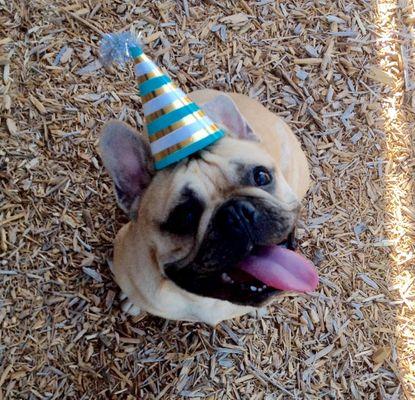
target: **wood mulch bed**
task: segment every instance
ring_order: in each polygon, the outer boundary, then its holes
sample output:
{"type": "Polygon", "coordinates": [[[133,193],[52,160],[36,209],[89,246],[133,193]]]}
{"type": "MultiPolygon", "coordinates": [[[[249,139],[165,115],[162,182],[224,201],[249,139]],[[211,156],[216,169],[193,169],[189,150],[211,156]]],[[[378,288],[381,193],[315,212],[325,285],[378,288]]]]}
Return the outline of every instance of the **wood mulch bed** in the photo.
{"type": "Polygon", "coordinates": [[[415,307],[413,167],[414,162],[412,33],[410,27],[415,20],[410,3],[357,1],[189,0],[155,2],[149,1],[0,1],[0,399],[167,399],[196,398],[219,399],[386,399],[415,398],[415,307]],[[172,322],[146,315],[127,317],[119,309],[118,290],[109,270],[114,235],[125,220],[115,204],[110,181],[95,148],[103,122],[115,117],[142,128],[141,106],[131,68],[103,68],[98,59],[98,43],[102,33],[130,29],[143,32],[148,54],[159,61],[185,90],[209,87],[248,94],[285,119],[296,132],[309,158],[313,179],[298,231],[301,250],[317,264],[322,278],[318,290],[307,296],[286,295],[255,317],[247,316],[220,324],[215,330],[202,324],[172,322]]]}

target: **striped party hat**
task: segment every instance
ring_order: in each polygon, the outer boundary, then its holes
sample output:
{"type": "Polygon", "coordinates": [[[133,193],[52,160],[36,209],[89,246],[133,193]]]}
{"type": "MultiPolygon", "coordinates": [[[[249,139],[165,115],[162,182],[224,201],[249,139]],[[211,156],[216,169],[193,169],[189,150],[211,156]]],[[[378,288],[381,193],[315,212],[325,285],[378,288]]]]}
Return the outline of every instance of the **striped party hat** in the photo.
{"type": "Polygon", "coordinates": [[[101,42],[100,48],[102,61],[107,65],[113,62],[124,63],[132,59],[135,64],[135,73],[137,77],[139,93],[142,100],[144,116],[152,154],[154,159],[156,169],[160,170],[185,158],[192,154],[197,152],[208,146],[224,136],[224,132],[182,91],[170,79],[150,58],[145,55],[138,39],[130,33],[106,34],[101,42]]]}

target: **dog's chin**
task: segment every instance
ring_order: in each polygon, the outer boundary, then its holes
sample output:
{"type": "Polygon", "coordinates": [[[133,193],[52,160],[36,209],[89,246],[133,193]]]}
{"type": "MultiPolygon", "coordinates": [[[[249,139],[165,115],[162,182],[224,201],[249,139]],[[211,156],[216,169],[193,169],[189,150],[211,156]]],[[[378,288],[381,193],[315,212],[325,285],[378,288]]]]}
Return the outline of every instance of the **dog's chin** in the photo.
{"type": "MultiPolygon", "coordinates": [[[[275,296],[283,292],[270,286],[269,286],[243,270],[238,262],[235,266],[228,267],[224,270],[220,269],[216,272],[210,272],[207,274],[200,274],[189,268],[183,268],[177,269],[166,266],[165,270],[168,277],[181,288],[187,291],[201,296],[214,298],[231,302],[238,305],[259,307],[268,303],[275,296]]],[[[282,242],[274,245],[291,250],[295,250],[296,246],[293,231],[287,239],[282,242]]],[[[247,258],[263,252],[264,247],[260,246],[253,246],[252,250],[247,254],[247,258]]]]}

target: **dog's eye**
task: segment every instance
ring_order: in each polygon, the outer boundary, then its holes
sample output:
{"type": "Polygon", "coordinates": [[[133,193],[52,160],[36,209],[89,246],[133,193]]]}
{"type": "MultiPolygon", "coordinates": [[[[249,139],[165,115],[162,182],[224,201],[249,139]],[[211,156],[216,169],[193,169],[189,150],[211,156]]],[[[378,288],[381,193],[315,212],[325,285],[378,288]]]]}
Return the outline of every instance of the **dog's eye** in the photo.
{"type": "Polygon", "coordinates": [[[253,177],[256,185],[259,186],[265,186],[272,182],[272,174],[269,170],[262,166],[259,166],[254,168],[253,173],[253,177]]]}
{"type": "Polygon", "coordinates": [[[203,206],[199,200],[191,198],[176,206],[169,216],[166,222],[161,225],[161,229],[174,234],[181,235],[190,235],[196,233],[203,210],[203,206]]]}

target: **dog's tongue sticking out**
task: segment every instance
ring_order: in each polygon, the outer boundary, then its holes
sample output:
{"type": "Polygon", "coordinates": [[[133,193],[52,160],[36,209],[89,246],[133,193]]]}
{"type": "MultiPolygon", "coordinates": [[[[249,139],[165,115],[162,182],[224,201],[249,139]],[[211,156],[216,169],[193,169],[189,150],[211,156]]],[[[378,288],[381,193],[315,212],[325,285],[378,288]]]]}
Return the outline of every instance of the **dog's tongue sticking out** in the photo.
{"type": "Polygon", "coordinates": [[[269,246],[262,249],[254,255],[250,256],[238,265],[239,268],[253,276],[267,285],[276,289],[287,291],[306,292],[313,291],[317,286],[319,278],[315,266],[308,260],[294,251],[278,246],[269,246]]]}

